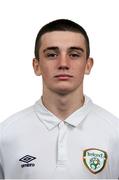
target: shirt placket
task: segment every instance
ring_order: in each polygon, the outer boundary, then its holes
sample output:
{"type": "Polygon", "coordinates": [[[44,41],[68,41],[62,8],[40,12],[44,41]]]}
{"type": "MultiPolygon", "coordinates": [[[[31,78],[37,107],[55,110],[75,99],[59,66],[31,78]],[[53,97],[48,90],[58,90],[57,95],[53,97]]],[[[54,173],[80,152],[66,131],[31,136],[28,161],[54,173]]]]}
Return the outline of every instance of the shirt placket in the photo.
{"type": "Polygon", "coordinates": [[[60,166],[65,165],[65,164],[67,161],[67,139],[68,129],[66,128],[68,128],[66,124],[62,121],[63,122],[59,123],[59,127],[57,128],[59,128],[58,139],[58,145],[57,143],[58,148],[56,149],[58,149],[57,156],[57,165],[60,166]]]}

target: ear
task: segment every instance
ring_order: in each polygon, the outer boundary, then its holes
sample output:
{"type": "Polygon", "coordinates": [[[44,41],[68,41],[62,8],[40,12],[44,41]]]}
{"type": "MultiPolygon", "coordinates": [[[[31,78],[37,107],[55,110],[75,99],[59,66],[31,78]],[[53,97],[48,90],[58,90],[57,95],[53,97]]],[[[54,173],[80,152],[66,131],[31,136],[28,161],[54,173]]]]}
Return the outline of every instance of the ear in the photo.
{"type": "Polygon", "coordinates": [[[86,66],[85,69],[85,74],[88,74],[86,75],[90,74],[90,72],[93,66],[94,61],[92,60],[94,59],[89,57],[87,60],[86,66]]]}
{"type": "Polygon", "coordinates": [[[42,74],[41,71],[39,60],[38,61],[35,57],[32,62],[33,68],[36,75],[39,76],[42,74]]]}

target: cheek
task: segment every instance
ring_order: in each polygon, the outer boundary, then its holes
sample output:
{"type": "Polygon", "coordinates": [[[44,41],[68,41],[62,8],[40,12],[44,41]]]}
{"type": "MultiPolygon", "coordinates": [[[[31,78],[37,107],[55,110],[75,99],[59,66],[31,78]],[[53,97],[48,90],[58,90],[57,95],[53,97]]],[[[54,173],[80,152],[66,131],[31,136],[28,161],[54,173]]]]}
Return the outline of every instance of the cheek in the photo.
{"type": "Polygon", "coordinates": [[[85,65],[83,64],[79,66],[77,64],[77,68],[76,66],[75,69],[74,73],[78,76],[83,76],[85,72],[85,65]]]}
{"type": "Polygon", "coordinates": [[[52,74],[52,69],[48,67],[44,66],[46,67],[42,67],[42,76],[44,80],[46,80],[50,79],[50,78],[52,74]]]}

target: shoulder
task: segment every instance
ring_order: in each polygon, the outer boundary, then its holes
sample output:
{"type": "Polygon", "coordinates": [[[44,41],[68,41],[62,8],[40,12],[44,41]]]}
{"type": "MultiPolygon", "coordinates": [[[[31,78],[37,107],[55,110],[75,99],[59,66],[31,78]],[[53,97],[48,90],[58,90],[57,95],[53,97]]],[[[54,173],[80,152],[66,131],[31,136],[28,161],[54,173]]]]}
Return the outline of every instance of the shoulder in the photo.
{"type": "Polygon", "coordinates": [[[17,112],[6,119],[2,122],[0,124],[0,133],[1,131],[1,130],[5,129],[13,125],[13,124],[17,124],[21,123],[26,120],[31,116],[32,113],[33,115],[34,108],[33,107],[35,106],[32,106],[28,107],[18,112],[17,112]]]}
{"type": "Polygon", "coordinates": [[[95,116],[103,121],[108,123],[109,125],[114,126],[119,128],[119,118],[117,117],[113,114],[107,110],[95,104],[93,104],[92,112],[95,116]]]}

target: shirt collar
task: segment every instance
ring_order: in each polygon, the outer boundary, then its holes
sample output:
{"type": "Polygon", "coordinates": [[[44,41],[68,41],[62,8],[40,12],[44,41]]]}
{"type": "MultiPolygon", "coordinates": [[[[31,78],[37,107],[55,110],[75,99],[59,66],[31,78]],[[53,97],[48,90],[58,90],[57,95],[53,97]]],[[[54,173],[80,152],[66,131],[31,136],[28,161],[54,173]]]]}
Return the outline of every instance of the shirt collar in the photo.
{"type": "MultiPolygon", "coordinates": [[[[43,99],[41,99],[37,101],[34,106],[34,109],[37,116],[40,120],[46,127],[46,128],[51,129],[58,125],[58,124],[62,122],[63,121],[58,118],[43,105],[42,100],[43,99]]],[[[64,123],[66,123],[74,127],[78,126],[81,122],[86,117],[90,111],[93,104],[91,100],[88,96],[85,96],[85,101],[82,107],[77,110],[70,115],[69,117],[64,120],[64,123]]]]}

